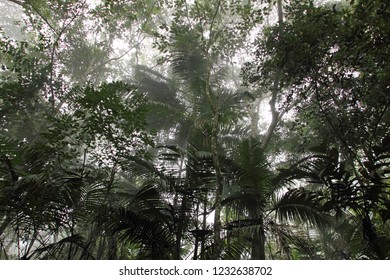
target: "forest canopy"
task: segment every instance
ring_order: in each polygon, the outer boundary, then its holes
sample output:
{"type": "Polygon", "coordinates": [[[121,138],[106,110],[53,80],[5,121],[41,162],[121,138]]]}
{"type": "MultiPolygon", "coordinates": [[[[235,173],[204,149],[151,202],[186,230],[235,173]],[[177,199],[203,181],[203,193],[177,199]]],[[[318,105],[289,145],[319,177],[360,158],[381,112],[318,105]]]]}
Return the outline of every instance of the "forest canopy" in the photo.
{"type": "Polygon", "coordinates": [[[133,0],[86,0],[82,1],[2,0],[0,4],[0,156],[0,259],[204,259],[390,259],[390,3],[386,0],[301,0],[133,0]]]}

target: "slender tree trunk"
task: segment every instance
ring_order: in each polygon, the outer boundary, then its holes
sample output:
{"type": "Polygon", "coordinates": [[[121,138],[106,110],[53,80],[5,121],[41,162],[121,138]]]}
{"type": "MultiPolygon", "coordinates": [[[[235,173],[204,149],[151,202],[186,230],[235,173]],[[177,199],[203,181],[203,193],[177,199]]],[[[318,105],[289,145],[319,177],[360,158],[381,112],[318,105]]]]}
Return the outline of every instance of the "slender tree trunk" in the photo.
{"type": "MultiPolygon", "coordinates": [[[[263,226],[262,225],[260,229],[255,231],[252,237],[252,250],[251,259],[256,260],[264,260],[266,259],[265,252],[265,234],[263,226]]],[[[259,224],[263,225],[263,220],[262,218],[260,219],[261,223],[259,224]]]]}
{"type": "Polygon", "coordinates": [[[187,220],[186,213],[188,206],[188,199],[187,195],[183,195],[181,202],[180,210],[177,228],[176,237],[176,259],[181,259],[181,249],[182,251],[181,245],[181,241],[183,236],[183,232],[186,228],[186,224],[185,224],[187,220]]]}
{"type": "MultiPolygon", "coordinates": [[[[198,259],[198,242],[199,244],[198,234],[196,231],[194,236],[195,238],[194,255],[193,259],[196,260],[198,259]]],[[[197,200],[196,215],[195,226],[195,230],[198,231],[199,229],[198,223],[199,223],[198,219],[199,215],[200,202],[198,201],[197,200]]]]}
{"type": "Polygon", "coordinates": [[[116,260],[117,258],[117,244],[116,237],[114,236],[108,236],[108,259],[111,260],[116,260]]]}
{"type": "Polygon", "coordinates": [[[249,109],[249,115],[251,122],[251,126],[250,135],[254,138],[258,137],[259,133],[258,125],[259,123],[259,111],[260,99],[257,98],[253,103],[249,104],[248,103],[249,109]]]}
{"type": "Polygon", "coordinates": [[[211,85],[210,76],[211,78],[211,60],[208,56],[207,60],[207,64],[205,84],[204,92],[209,103],[210,108],[212,112],[212,126],[210,140],[210,145],[214,167],[216,179],[215,205],[214,226],[214,242],[213,259],[219,259],[221,250],[221,231],[222,227],[221,218],[222,205],[223,179],[219,158],[218,150],[219,120],[219,94],[217,91],[213,99],[210,89],[211,85]]]}
{"type": "Polygon", "coordinates": [[[211,148],[213,157],[213,161],[216,175],[216,182],[215,205],[214,228],[214,250],[213,259],[217,259],[220,257],[221,249],[221,234],[222,226],[221,219],[222,203],[223,181],[218,153],[217,148],[218,139],[217,141],[219,121],[218,115],[214,115],[213,128],[211,142],[211,148]]]}
{"type": "MultiPolygon", "coordinates": [[[[272,119],[267,131],[265,138],[261,146],[264,150],[267,148],[270,142],[281,116],[281,114],[277,111],[276,106],[277,97],[280,89],[279,87],[281,76],[281,71],[278,67],[275,72],[274,81],[273,86],[271,92],[271,99],[269,103],[271,111],[272,119]]],[[[265,241],[264,222],[261,216],[260,221],[261,228],[253,234],[252,238],[252,259],[257,259],[264,260],[266,256],[265,255],[265,241]]],[[[282,0],[277,0],[277,4],[278,22],[280,34],[282,32],[283,22],[283,7],[282,0]]]]}
{"type": "MultiPolygon", "coordinates": [[[[276,106],[277,97],[280,89],[279,87],[281,75],[281,71],[278,67],[275,72],[274,80],[272,89],[271,90],[271,99],[269,103],[270,104],[271,114],[272,119],[265,136],[264,140],[262,144],[262,148],[265,149],[269,144],[280,119],[280,113],[277,111],[276,106]]],[[[282,0],[277,0],[277,5],[278,21],[280,33],[282,32],[283,20],[283,9],[282,0]]]]}
{"type": "MultiPolygon", "coordinates": [[[[203,217],[202,230],[206,232],[207,226],[207,190],[204,195],[203,204],[203,217]]],[[[202,235],[201,242],[201,254],[200,252],[201,259],[204,259],[205,247],[205,245],[206,235],[202,235]]]]}
{"type": "Polygon", "coordinates": [[[264,139],[262,143],[262,147],[263,149],[267,148],[270,142],[276,128],[279,121],[279,113],[276,108],[276,101],[279,90],[279,86],[278,88],[280,77],[280,71],[281,70],[277,69],[275,74],[275,78],[274,83],[272,90],[272,94],[270,102],[269,101],[271,112],[271,122],[269,126],[264,139]]]}
{"type": "MultiPolygon", "coordinates": [[[[180,206],[178,206],[179,196],[179,194],[176,190],[175,194],[174,203],[174,210],[179,209],[176,233],[176,250],[175,254],[176,254],[175,258],[177,259],[181,259],[181,250],[182,252],[181,244],[184,231],[186,227],[187,219],[186,214],[188,206],[188,196],[182,192],[182,196],[180,206]]],[[[178,185],[179,183],[179,189],[182,188],[182,184],[181,180],[185,158],[184,154],[181,154],[180,164],[178,176],[179,180],[178,185]]],[[[184,151],[185,150],[187,141],[189,139],[186,139],[185,142],[184,146],[182,147],[184,151]]],[[[186,187],[190,187],[190,184],[185,184],[186,187]]],[[[184,191],[189,191],[187,190],[181,190],[184,191]]],[[[185,181],[188,182],[188,180],[185,181]]]]}
{"type": "MultiPolygon", "coordinates": [[[[116,236],[114,235],[107,235],[108,249],[108,258],[109,260],[113,260],[117,259],[117,243],[116,236]]],[[[117,162],[116,159],[111,170],[110,177],[107,187],[106,198],[107,203],[109,207],[111,207],[111,203],[108,199],[111,191],[113,187],[114,182],[117,171],[117,162]]]]}

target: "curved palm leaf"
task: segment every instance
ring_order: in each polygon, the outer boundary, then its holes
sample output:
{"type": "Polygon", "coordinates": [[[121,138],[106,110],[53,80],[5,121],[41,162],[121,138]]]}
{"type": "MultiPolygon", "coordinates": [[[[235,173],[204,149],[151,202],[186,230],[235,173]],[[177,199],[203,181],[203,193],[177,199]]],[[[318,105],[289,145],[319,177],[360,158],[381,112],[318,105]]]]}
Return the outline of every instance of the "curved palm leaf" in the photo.
{"type": "Polygon", "coordinates": [[[27,258],[51,259],[57,259],[55,260],[64,259],[69,259],[74,257],[74,255],[79,254],[83,255],[86,259],[92,259],[94,258],[88,248],[88,244],[85,242],[84,237],[78,234],[68,236],[64,238],[57,242],[52,243],[46,246],[37,249],[27,258]],[[73,248],[70,250],[71,246],[73,248]]]}
{"type": "Polygon", "coordinates": [[[174,236],[173,235],[168,224],[163,221],[158,219],[158,215],[154,215],[154,219],[150,218],[150,213],[146,213],[149,215],[144,215],[145,210],[139,213],[131,209],[127,209],[120,207],[122,208],[108,208],[106,217],[103,226],[110,234],[116,234],[118,241],[136,243],[141,247],[142,257],[154,259],[168,259],[172,257],[175,244],[174,236]]]}
{"type": "Polygon", "coordinates": [[[235,160],[231,162],[232,166],[231,167],[236,178],[237,190],[233,192],[224,199],[225,203],[232,201],[240,201],[241,209],[248,209],[252,215],[256,216],[256,213],[260,213],[264,211],[271,195],[274,192],[275,188],[271,183],[271,174],[269,170],[269,166],[265,157],[265,154],[258,141],[252,138],[250,138],[243,141],[239,147],[238,147],[235,160]]]}
{"type": "Polygon", "coordinates": [[[313,226],[320,227],[326,227],[332,225],[332,221],[331,217],[327,215],[322,211],[321,206],[321,197],[318,196],[318,193],[309,191],[302,188],[298,189],[293,189],[289,190],[280,197],[274,197],[273,204],[270,212],[275,212],[275,215],[278,220],[286,222],[293,221],[300,223],[304,223],[306,222],[313,226]]]}

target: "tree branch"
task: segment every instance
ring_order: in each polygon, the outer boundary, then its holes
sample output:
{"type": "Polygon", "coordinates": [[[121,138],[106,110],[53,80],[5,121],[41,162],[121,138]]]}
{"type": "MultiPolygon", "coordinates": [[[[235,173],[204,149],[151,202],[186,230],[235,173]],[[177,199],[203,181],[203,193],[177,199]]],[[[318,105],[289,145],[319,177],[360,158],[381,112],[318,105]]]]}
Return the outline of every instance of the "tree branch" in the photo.
{"type": "Polygon", "coordinates": [[[43,16],[43,15],[39,10],[37,7],[35,7],[31,1],[27,0],[27,4],[29,4],[35,13],[37,13],[41,18],[50,28],[58,37],[58,34],[54,26],[49,22],[47,18],[43,16]]]}
{"type": "Polygon", "coordinates": [[[280,119],[280,114],[276,109],[276,101],[279,88],[278,86],[280,78],[280,73],[279,69],[278,69],[275,75],[275,77],[274,86],[272,90],[272,94],[270,102],[269,101],[271,111],[272,119],[267,131],[266,134],[265,138],[262,143],[261,147],[264,149],[268,146],[275,130],[280,119]]]}
{"type": "MultiPolygon", "coordinates": [[[[283,112],[281,115],[276,109],[276,103],[277,97],[279,90],[279,86],[281,75],[281,70],[278,68],[275,73],[271,99],[269,103],[271,109],[272,119],[267,131],[264,141],[262,143],[261,147],[264,149],[268,146],[276,128],[279,121],[283,112]]],[[[282,33],[283,17],[283,10],[282,1],[278,0],[277,3],[279,30],[280,35],[282,33]]]]}
{"type": "Polygon", "coordinates": [[[55,104],[54,87],[53,81],[54,71],[54,63],[55,53],[58,46],[59,40],[60,42],[61,37],[65,31],[70,25],[78,16],[80,13],[86,2],[85,0],[84,0],[82,4],[81,3],[81,8],[75,13],[68,23],[65,23],[63,27],[58,34],[54,29],[55,34],[56,32],[57,37],[54,43],[53,44],[53,48],[51,54],[51,63],[50,80],[50,84],[51,100],[53,112],[55,112],[56,108],[55,104]]]}

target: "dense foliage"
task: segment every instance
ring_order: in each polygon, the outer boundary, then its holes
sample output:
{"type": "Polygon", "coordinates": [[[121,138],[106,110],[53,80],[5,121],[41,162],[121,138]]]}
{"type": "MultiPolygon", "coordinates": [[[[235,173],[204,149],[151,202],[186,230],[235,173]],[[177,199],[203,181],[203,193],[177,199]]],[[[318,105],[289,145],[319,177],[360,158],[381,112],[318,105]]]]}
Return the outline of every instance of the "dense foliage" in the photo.
{"type": "Polygon", "coordinates": [[[390,255],[390,49],[390,5],[384,0],[349,1],[243,1],[233,0],[77,1],[0,1],[4,11],[19,12],[19,30],[9,18],[0,29],[0,259],[388,259],[390,255]]]}

